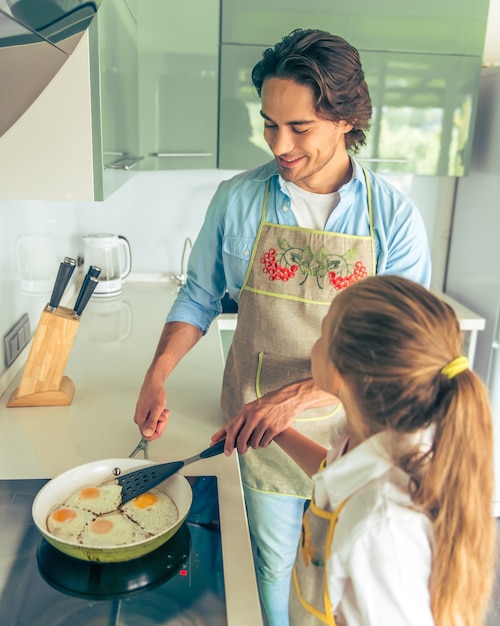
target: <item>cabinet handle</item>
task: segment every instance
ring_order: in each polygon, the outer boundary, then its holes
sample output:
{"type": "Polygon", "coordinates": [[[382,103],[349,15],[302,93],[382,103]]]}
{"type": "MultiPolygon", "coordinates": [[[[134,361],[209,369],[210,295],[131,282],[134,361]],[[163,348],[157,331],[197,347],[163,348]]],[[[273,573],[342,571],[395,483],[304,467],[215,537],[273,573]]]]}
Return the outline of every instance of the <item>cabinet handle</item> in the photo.
{"type": "Polygon", "coordinates": [[[174,152],[157,152],[155,153],[151,153],[151,156],[162,158],[171,158],[202,157],[212,157],[213,155],[212,153],[202,152],[195,152],[191,153],[187,152],[186,153],[174,152]]]}
{"type": "Polygon", "coordinates": [[[136,166],[144,157],[123,156],[114,161],[106,164],[104,168],[113,169],[118,169],[129,170],[136,166]]]}
{"type": "Polygon", "coordinates": [[[388,163],[397,163],[408,164],[415,163],[415,160],[411,159],[400,159],[378,158],[369,158],[359,157],[359,161],[365,162],[388,163]]]}

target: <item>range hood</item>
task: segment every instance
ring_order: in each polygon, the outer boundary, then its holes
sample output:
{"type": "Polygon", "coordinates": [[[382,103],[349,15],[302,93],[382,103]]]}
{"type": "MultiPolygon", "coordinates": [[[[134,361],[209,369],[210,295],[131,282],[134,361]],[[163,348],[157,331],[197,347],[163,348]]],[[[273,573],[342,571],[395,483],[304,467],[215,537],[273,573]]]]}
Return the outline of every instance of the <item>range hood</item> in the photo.
{"type": "Polygon", "coordinates": [[[13,125],[38,97],[71,54],[95,15],[102,0],[95,0],[91,2],[84,0],[0,0],[0,137],[13,125]]]}

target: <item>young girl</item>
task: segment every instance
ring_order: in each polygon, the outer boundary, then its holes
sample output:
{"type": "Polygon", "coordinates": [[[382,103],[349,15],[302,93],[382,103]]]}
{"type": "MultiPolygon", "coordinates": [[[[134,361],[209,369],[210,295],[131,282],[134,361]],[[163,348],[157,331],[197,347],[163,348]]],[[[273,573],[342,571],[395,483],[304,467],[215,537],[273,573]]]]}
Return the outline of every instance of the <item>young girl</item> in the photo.
{"type": "Polygon", "coordinates": [[[451,307],[414,282],[393,275],[364,278],[336,296],[322,325],[322,334],[312,350],[312,368],[315,385],[341,398],[347,418],[345,429],[332,433],[332,447],[318,472],[327,451],[290,428],[274,439],[314,480],[314,497],[304,517],[301,540],[294,568],[290,604],[290,624],[297,625],[442,626],[482,626],[492,584],[495,547],[495,525],[492,513],[493,488],[492,421],[485,388],[461,354],[461,336],[457,319],[451,307]]]}

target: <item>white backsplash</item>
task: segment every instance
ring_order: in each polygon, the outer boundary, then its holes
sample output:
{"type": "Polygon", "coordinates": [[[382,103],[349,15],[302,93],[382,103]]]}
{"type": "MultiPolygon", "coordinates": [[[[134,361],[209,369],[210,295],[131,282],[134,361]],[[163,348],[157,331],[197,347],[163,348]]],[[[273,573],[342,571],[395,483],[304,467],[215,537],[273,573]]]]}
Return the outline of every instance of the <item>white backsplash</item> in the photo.
{"type": "MultiPolygon", "coordinates": [[[[16,241],[20,235],[47,234],[52,237],[55,255],[60,261],[65,256],[77,257],[83,255],[83,235],[92,232],[106,232],[124,235],[130,241],[132,252],[132,272],[137,273],[174,274],[179,272],[184,241],[186,237],[195,238],[202,224],[207,207],[219,183],[238,172],[223,170],[201,170],[197,171],[141,172],[103,203],[48,202],[0,202],[0,339],[24,312],[29,312],[32,332],[36,326],[42,309],[51,294],[36,294],[23,292],[21,276],[16,265],[16,241]]],[[[433,263],[433,287],[441,289],[444,273],[455,179],[444,178],[403,176],[390,179],[416,202],[421,211],[431,244],[433,263]]],[[[4,369],[3,357],[0,361],[0,375],[4,369]]],[[[54,279],[58,268],[57,261],[54,267],[54,279]]]]}

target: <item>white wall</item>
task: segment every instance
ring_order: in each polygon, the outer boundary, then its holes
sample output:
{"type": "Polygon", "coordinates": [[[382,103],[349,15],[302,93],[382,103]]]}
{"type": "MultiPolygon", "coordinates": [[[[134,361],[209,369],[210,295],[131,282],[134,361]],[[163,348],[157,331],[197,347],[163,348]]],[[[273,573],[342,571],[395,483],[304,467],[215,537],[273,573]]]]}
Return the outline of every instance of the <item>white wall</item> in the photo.
{"type": "MultiPolygon", "coordinates": [[[[219,183],[233,175],[237,171],[211,170],[184,171],[146,172],[139,173],[103,203],[77,203],[77,231],[83,234],[91,232],[111,232],[123,235],[130,241],[132,252],[132,267],[134,272],[177,273],[180,269],[183,244],[186,237],[195,238],[202,224],[207,207],[219,183]]],[[[84,249],[80,241],[79,254],[84,249]]]]}
{"type": "MultiPolygon", "coordinates": [[[[15,261],[16,239],[23,234],[49,233],[53,238],[55,255],[61,259],[65,256],[76,257],[83,254],[82,235],[92,232],[109,232],[124,235],[130,240],[133,256],[132,263],[134,272],[174,273],[179,271],[183,242],[186,237],[196,237],[203,220],[206,209],[220,181],[234,175],[237,171],[217,170],[141,172],[104,202],[81,203],[69,202],[0,202],[0,281],[14,281],[20,279],[15,261]]],[[[450,204],[450,191],[454,184],[454,179],[433,177],[393,176],[389,179],[416,201],[422,213],[430,241],[439,240],[447,236],[450,204]]],[[[442,258],[437,245],[435,255],[435,273],[439,277],[442,258]]]]}
{"type": "MultiPolygon", "coordinates": [[[[75,206],[77,230],[82,234],[90,232],[112,232],[126,236],[131,244],[133,259],[133,272],[177,273],[180,269],[183,242],[187,236],[194,239],[200,229],[208,204],[220,181],[234,175],[237,171],[217,170],[154,172],[140,173],[103,203],[80,203],[75,206]]],[[[443,281],[453,193],[455,180],[450,178],[415,176],[391,176],[390,181],[400,188],[416,202],[422,214],[431,246],[434,270],[433,286],[440,290],[443,281]]],[[[83,247],[80,240],[74,254],[81,254],[83,247]]]]}

